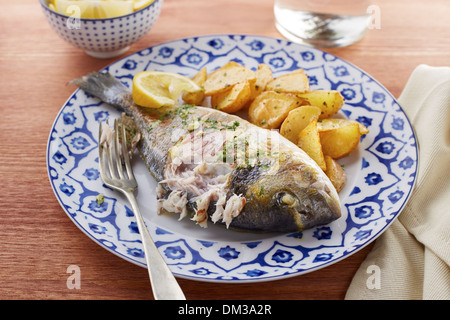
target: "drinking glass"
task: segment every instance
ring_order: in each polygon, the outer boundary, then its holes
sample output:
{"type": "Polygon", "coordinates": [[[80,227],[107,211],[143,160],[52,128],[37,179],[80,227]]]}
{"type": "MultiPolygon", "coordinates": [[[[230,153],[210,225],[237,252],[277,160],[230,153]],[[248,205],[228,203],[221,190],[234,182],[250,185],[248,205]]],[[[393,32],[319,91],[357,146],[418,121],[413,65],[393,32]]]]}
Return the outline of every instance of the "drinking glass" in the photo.
{"type": "Polygon", "coordinates": [[[305,43],[313,46],[324,47],[336,47],[349,45],[361,39],[365,33],[371,16],[369,12],[370,0],[274,0],[274,8],[275,24],[280,33],[288,39],[298,43],[305,43]]]}

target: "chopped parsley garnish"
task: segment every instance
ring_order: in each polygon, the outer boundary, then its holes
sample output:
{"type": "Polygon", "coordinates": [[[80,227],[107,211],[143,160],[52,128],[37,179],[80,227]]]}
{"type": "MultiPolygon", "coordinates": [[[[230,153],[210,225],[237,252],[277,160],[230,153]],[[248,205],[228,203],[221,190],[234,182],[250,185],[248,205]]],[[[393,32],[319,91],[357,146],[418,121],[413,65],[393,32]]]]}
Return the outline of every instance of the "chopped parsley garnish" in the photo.
{"type": "Polygon", "coordinates": [[[240,123],[238,121],[234,121],[234,122],[228,125],[222,125],[227,129],[235,131],[238,126],[239,128],[240,123]]]}
{"type": "Polygon", "coordinates": [[[97,205],[100,206],[103,204],[104,200],[104,195],[101,193],[97,195],[96,198],[97,205]]]}
{"type": "Polygon", "coordinates": [[[209,129],[218,129],[217,126],[218,125],[218,121],[213,119],[208,118],[203,122],[208,125],[207,126],[206,128],[209,129]]]}
{"type": "Polygon", "coordinates": [[[161,115],[159,119],[160,121],[164,121],[172,115],[172,110],[169,110],[167,111],[163,114],[161,115]]]}

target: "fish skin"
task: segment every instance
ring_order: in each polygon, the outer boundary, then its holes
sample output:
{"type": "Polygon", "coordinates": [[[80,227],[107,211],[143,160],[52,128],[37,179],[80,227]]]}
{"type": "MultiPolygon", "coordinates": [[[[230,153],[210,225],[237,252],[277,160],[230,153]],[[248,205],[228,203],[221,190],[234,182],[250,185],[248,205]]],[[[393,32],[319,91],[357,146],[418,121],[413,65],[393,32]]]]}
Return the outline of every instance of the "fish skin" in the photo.
{"type": "MultiPolygon", "coordinates": [[[[187,210],[191,215],[195,213],[193,220],[204,226],[208,217],[221,223],[226,223],[228,228],[260,232],[294,232],[329,223],[339,218],[341,214],[339,198],[335,189],[328,178],[313,160],[299,148],[276,132],[268,141],[277,141],[277,150],[274,142],[265,152],[269,155],[259,155],[256,163],[238,162],[239,154],[237,143],[232,145],[231,156],[235,160],[221,163],[200,166],[196,163],[175,163],[187,160],[178,155],[179,149],[188,148],[195,149],[195,138],[201,134],[201,159],[209,156],[205,150],[211,149],[217,141],[223,141],[222,149],[216,149],[218,156],[229,157],[226,145],[232,139],[254,139],[252,135],[267,135],[268,130],[260,128],[239,117],[209,108],[194,106],[177,106],[154,109],[137,106],[132,99],[130,90],[117,79],[107,73],[93,72],[71,82],[87,92],[116,107],[124,112],[123,121],[140,132],[141,138],[138,147],[141,155],[149,171],[159,183],[158,201],[165,201],[176,188],[186,194],[189,200],[186,205],[187,210]],[[240,212],[234,211],[232,219],[217,219],[217,214],[227,210],[231,198],[240,212]],[[195,176],[197,181],[180,186],[183,180],[190,181],[193,171],[205,173],[195,176]],[[213,183],[213,187],[204,189],[198,181],[199,177],[213,183]],[[207,209],[200,212],[201,202],[194,199],[211,201],[203,204],[207,209]],[[219,178],[227,178],[220,184],[214,185],[219,178]],[[212,175],[208,177],[208,170],[213,171],[212,175]],[[218,175],[222,170],[228,174],[218,175]],[[186,178],[178,179],[185,173],[186,178]],[[208,193],[208,198],[200,198],[208,193]],[[185,191],[192,187],[193,191],[185,191]],[[175,134],[177,129],[180,137],[175,134]]],[[[243,150],[246,160],[252,144],[243,150]]]]}

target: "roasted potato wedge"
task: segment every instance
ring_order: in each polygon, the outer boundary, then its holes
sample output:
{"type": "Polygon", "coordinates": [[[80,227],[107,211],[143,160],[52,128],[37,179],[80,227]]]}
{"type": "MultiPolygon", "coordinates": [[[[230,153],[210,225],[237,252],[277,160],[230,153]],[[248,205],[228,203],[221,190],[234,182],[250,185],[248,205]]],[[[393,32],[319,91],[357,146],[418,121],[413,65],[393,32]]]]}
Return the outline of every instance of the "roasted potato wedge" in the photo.
{"type": "Polygon", "coordinates": [[[338,112],[344,104],[344,99],[340,92],[333,90],[316,90],[297,94],[301,97],[307,100],[312,105],[321,108],[322,112],[320,118],[321,119],[329,118],[338,112]]]}
{"type": "Polygon", "coordinates": [[[309,91],[309,81],[307,76],[301,68],[292,72],[278,77],[267,83],[265,90],[270,91],[274,91],[284,93],[289,93],[298,94],[303,93],[309,91]]]}
{"type": "Polygon", "coordinates": [[[258,95],[262,93],[265,89],[268,83],[273,80],[273,77],[271,69],[265,64],[260,64],[255,72],[256,77],[256,81],[254,86],[252,89],[252,100],[258,95]]]}
{"type": "Polygon", "coordinates": [[[230,90],[212,95],[211,98],[211,107],[219,110],[228,113],[233,113],[238,111],[244,107],[251,98],[251,87],[248,81],[245,80],[236,84],[232,86],[230,90]]]}
{"type": "Polygon", "coordinates": [[[184,93],[182,97],[187,104],[202,105],[205,97],[210,96],[211,107],[229,113],[234,113],[247,108],[249,121],[254,124],[267,129],[280,129],[280,134],[300,147],[320,166],[329,177],[336,189],[340,191],[345,183],[345,173],[341,167],[335,160],[344,157],[357,148],[361,136],[366,134],[370,131],[362,124],[354,120],[329,118],[338,112],[344,104],[344,97],[337,90],[318,90],[310,91],[309,80],[303,69],[299,69],[284,75],[274,78],[271,69],[268,65],[261,63],[255,72],[237,62],[231,61],[208,75],[206,68],[201,69],[192,79],[204,88],[203,92],[184,93]]]}
{"type": "Polygon", "coordinates": [[[325,158],[326,168],[325,173],[331,181],[337,192],[340,192],[344,186],[346,181],[346,174],[343,168],[333,159],[329,156],[325,154],[325,158]]]}
{"type": "Polygon", "coordinates": [[[279,93],[272,91],[265,91],[254,99],[249,108],[249,119],[251,123],[267,129],[275,129],[279,128],[281,124],[287,116],[290,111],[301,106],[304,102],[303,99],[291,94],[279,93]]]}
{"type": "Polygon", "coordinates": [[[320,132],[320,140],[322,145],[323,153],[326,155],[328,155],[334,159],[339,159],[347,155],[354,150],[355,150],[359,143],[360,139],[360,131],[358,123],[351,123],[344,126],[337,127],[336,129],[320,132]]]}
{"type": "Polygon", "coordinates": [[[349,124],[356,123],[357,123],[359,127],[359,131],[361,136],[366,134],[370,131],[362,124],[354,120],[346,119],[336,119],[332,118],[334,119],[324,119],[319,122],[318,121],[318,126],[319,132],[323,132],[337,129],[337,128],[345,126],[349,124]]]}
{"type": "Polygon", "coordinates": [[[280,134],[292,142],[296,144],[298,139],[299,133],[314,119],[318,119],[321,113],[321,109],[317,107],[309,105],[305,105],[290,111],[286,118],[283,122],[280,129],[280,134]]]}
{"type": "MultiPolygon", "coordinates": [[[[204,96],[204,91],[201,91],[197,92],[185,92],[182,94],[182,98],[185,103],[190,104],[197,105],[197,106],[202,104],[205,94],[204,96]]],[[[203,85],[207,78],[207,68],[205,67],[200,70],[192,79],[195,83],[201,86],[203,86],[203,85]]]]}
{"type": "Polygon", "coordinates": [[[300,148],[304,151],[318,164],[320,168],[324,171],[326,170],[326,164],[323,151],[322,152],[322,147],[319,132],[317,126],[317,119],[312,120],[299,134],[297,144],[300,148]]]}
{"type": "Polygon", "coordinates": [[[220,68],[212,72],[207,78],[203,85],[204,89],[204,94],[207,96],[227,91],[231,88],[228,87],[247,80],[253,87],[256,81],[256,76],[254,72],[248,68],[241,65],[233,61],[230,61],[220,68]]]}

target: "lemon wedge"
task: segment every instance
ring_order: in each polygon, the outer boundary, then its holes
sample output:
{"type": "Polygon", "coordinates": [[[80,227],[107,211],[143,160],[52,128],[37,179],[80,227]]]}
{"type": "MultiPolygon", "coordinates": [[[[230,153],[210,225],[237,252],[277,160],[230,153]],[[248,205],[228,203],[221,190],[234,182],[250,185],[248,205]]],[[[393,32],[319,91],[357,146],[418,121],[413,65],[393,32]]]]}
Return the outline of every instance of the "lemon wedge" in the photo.
{"type": "Polygon", "coordinates": [[[136,104],[144,107],[155,108],[174,105],[176,104],[181,92],[197,92],[203,90],[202,88],[189,78],[176,73],[153,71],[143,71],[135,75],[133,79],[133,84],[132,95],[133,99],[136,104]]]}
{"type": "Polygon", "coordinates": [[[104,4],[99,6],[99,14],[106,18],[118,17],[132,13],[134,11],[133,6],[134,1],[130,0],[117,0],[115,1],[109,0],[105,2],[109,4],[108,5],[104,5],[105,1],[100,1],[104,4]]]}
{"type": "Polygon", "coordinates": [[[155,0],[134,0],[133,8],[135,12],[136,11],[139,10],[151,4],[155,0]]]}
{"type": "Polygon", "coordinates": [[[134,0],[52,0],[53,4],[56,9],[56,11],[62,14],[77,18],[96,19],[112,18],[125,15],[133,12],[134,0]]]}

